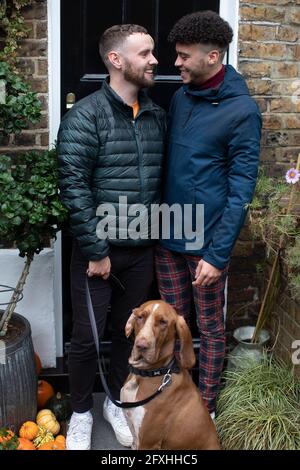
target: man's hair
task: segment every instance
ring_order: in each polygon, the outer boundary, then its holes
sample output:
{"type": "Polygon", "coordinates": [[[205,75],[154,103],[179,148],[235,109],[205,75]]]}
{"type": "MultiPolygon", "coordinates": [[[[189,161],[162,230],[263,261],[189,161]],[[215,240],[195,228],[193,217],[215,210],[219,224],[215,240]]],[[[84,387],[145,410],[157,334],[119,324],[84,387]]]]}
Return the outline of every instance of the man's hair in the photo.
{"type": "Polygon", "coordinates": [[[148,34],[148,31],[143,27],[139,25],[131,24],[122,24],[118,25],[115,25],[105,30],[101,36],[99,42],[99,52],[102,59],[106,67],[110,64],[107,58],[107,54],[112,50],[117,49],[131,34],[135,33],[139,33],[148,34]]]}
{"type": "Polygon", "coordinates": [[[216,13],[208,10],[193,13],[185,16],[178,20],[172,29],[168,37],[168,41],[173,43],[194,44],[198,43],[211,46],[218,48],[224,54],[233,38],[233,31],[229,24],[216,13]]]}

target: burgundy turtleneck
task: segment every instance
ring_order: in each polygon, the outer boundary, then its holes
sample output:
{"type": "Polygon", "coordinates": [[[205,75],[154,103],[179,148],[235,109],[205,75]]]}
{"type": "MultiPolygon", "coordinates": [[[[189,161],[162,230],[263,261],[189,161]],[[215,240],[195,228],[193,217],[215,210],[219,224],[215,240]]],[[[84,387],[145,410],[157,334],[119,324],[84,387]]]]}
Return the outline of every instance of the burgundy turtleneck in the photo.
{"type": "Polygon", "coordinates": [[[198,86],[198,88],[202,90],[212,88],[216,88],[223,82],[225,74],[225,67],[223,64],[222,67],[220,71],[216,74],[198,86]]]}

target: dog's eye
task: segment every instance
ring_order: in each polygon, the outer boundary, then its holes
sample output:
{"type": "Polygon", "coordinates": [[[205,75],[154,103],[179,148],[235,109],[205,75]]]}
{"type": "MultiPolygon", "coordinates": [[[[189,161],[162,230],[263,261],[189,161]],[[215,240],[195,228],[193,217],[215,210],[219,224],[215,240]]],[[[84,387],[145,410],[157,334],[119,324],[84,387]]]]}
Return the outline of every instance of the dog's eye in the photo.
{"type": "Polygon", "coordinates": [[[143,316],[137,316],[137,321],[142,321],[143,320],[143,316]]]}
{"type": "Polygon", "coordinates": [[[161,319],[160,318],[159,323],[161,326],[166,326],[168,324],[167,320],[163,319],[161,319]]]}

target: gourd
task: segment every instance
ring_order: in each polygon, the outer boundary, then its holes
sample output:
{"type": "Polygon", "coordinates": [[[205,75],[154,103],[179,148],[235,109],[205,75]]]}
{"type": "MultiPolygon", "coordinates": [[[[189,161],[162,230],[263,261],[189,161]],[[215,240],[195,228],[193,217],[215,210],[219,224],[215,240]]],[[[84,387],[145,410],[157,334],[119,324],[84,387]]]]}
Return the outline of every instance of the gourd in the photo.
{"type": "Polygon", "coordinates": [[[53,412],[56,417],[58,421],[65,421],[69,418],[72,413],[72,409],[69,397],[59,392],[54,396],[52,397],[46,402],[45,408],[49,409],[53,412]]]}
{"type": "Polygon", "coordinates": [[[39,429],[37,437],[34,439],[33,444],[38,448],[42,445],[48,442],[54,441],[54,437],[52,433],[47,430],[44,426],[38,426],[39,429]]]}
{"type": "Polygon", "coordinates": [[[39,380],[38,383],[38,398],[37,396],[38,408],[40,409],[44,408],[44,407],[46,403],[54,394],[54,390],[51,384],[44,380],[39,380]]]}
{"type": "Polygon", "coordinates": [[[54,435],[58,434],[58,433],[60,429],[60,425],[52,411],[48,409],[43,409],[37,414],[36,421],[38,425],[43,426],[54,435]]]}
{"type": "Polygon", "coordinates": [[[22,439],[23,438],[27,439],[31,441],[37,436],[38,432],[38,425],[35,423],[31,421],[26,421],[21,427],[19,431],[19,435],[22,439]]]}

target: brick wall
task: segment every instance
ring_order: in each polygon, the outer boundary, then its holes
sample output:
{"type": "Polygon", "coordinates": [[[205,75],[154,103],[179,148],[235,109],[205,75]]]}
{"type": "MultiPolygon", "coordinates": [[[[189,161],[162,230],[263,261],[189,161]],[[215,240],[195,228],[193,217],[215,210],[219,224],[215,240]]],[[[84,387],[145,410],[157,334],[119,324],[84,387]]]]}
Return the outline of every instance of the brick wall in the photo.
{"type": "Polygon", "coordinates": [[[250,0],[240,2],[239,53],[239,70],[247,79],[250,91],[256,99],[263,114],[264,122],[262,145],[261,161],[269,166],[272,174],[282,174],[284,168],[289,166],[291,159],[296,160],[300,149],[300,82],[297,86],[300,68],[300,0],[250,0]],[[297,90],[299,99],[292,99],[297,90]]]}
{"type": "Polygon", "coordinates": [[[31,126],[20,134],[14,136],[10,136],[5,148],[1,148],[1,153],[12,154],[17,154],[23,151],[34,149],[40,150],[47,149],[49,144],[48,125],[48,84],[47,37],[47,0],[35,0],[34,4],[23,9],[23,14],[26,24],[31,30],[27,39],[23,40],[18,53],[21,72],[28,82],[32,84],[33,91],[37,92],[38,96],[42,103],[42,116],[40,121],[36,124],[31,126]]]}
{"type": "MultiPolygon", "coordinates": [[[[283,175],[293,159],[295,162],[300,151],[300,82],[299,78],[300,66],[300,0],[249,0],[240,2],[239,52],[239,70],[247,79],[250,91],[257,101],[263,115],[263,128],[261,161],[268,166],[270,174],[283,175]]],[[[286,361],[291,361],[291,344],[296,339],[300,340],[300,305],[293,301],[286,290],[281,292],[268,326],[277,338],[275,349],[276,353],[286,361]]],[[[252,255],[250,250],[248,261],[252,265],[252,255]]],[[[296,371],[300,375],[300,366],[296,366],[296,371]]],[[[253,284],[251,276],[248,291],[253,284]]],[[[282,289],[286,281],[282,278],[282,289]]]]}

